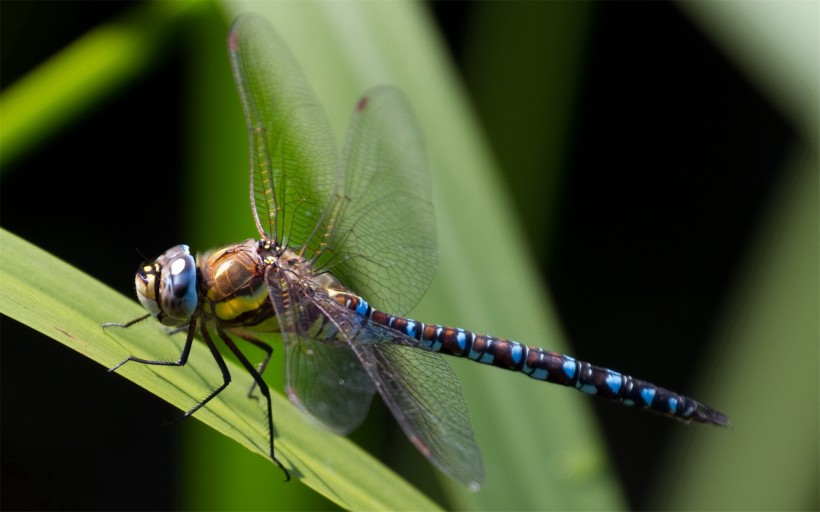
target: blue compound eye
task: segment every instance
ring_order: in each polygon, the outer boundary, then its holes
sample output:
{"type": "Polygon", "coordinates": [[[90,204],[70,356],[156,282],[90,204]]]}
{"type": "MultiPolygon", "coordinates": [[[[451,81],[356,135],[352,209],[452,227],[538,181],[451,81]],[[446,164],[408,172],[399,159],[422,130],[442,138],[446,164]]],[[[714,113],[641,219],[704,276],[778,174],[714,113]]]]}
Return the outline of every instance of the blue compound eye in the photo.
{"type": "Polygon", "coordinates": [[[162,266],[159,288],[159,305],[162,313],[169,318],[159,318],[165,325],[179,325],[188,321],[195,311],[197,304],[197,277],[195,259],[189,254],[187,246],[181,245],[169,250],[156,261],[162,266]]]}
{"type": "Polygon", "coordinates": [[[147,309],[151,315],[165,325],[172,326],[179,326],[188,322],[196,310],[198,299],[197,273],[195,260],[190,254],[188,245],[179,245],[170,249],[163,254],[153,263],[145,263],[138,271],[135,278],[135,287],[139,301],[147,309]]]}

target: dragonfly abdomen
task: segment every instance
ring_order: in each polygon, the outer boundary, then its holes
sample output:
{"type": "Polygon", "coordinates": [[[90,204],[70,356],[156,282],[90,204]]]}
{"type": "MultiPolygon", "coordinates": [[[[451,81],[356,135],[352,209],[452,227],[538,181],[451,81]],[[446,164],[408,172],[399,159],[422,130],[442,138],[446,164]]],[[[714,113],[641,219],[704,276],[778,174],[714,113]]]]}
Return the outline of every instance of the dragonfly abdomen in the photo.
{"type": "Polygon", "coordinates": [[[645,408],[682,420],[726,426],[730,424],[728,417],[691,398],[650,383],[610,369],[596,366],[569,356],[510,340],[477,334],[464,329],[425,323],[388,314],[373,308],[363,298],[347,293],[333,294],[338,303],[360,315],[418,341],[420,347],[456,357],[465,357],[480,363],[523,373],[531,378],[574,388],[586,394],[620,402],[626,405],[645,408]]]}

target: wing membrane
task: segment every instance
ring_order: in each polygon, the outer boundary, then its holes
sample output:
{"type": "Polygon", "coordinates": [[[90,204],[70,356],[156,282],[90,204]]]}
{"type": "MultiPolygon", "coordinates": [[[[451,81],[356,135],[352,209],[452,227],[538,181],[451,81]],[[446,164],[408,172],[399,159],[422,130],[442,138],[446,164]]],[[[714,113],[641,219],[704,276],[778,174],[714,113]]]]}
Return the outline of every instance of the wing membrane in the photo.
{"type": "Polygon", "coordinates": [[[229,50],[234,77],[239,91],[248,127],[250,144],[251,182],[251,198],[256,225],[261,235],[275,240],[282,245],[301,246],[307,244],[309,249],[318,250],[321,241],[312,236],[316,231],[324,232],[322,220],[334,186],[338,157],[329,122],[303,73],[290,52],[267,22],[259,16],[245,15],[234,21],[229,38],[229,50]]]}
{"type": "Polygon", "coordinates": [[[317,268],[329,269],[350,288],[366,296],[376,307],[402,315],[414,306],[428,288],[438,264],[429,172],[421,132],[403,95],[395,88],[384,86],[373,88],[361,99],[353,113],[340,165],[329,122],[303,73],[287,48],[264,19],[257,16],[241,16],[234,24],[229,39],[231,63],[247,120],[250,143],[251,191],[255,221],[260,234],[290,247],[305,247],[305,255],[316,260],[317,268]]]}
{"type": "Polygon", "coordinates": [[[404,314],[414,306],[426,291],[436,270],[438,261],[429,167],[420,129],[403,94],[393,87],[379,86],[369,90],[358,103],[353,113],[342,155],[343,174],[338,177],[339,183],[338,201],[328,242],[329,249],[317,261],[318,266],[328,268],[349,287],[365,297],[378,308],[397,314],[404,314]]]}
{"type": "Polygon", "coordinates": [[[265,276],[269,295],[284,341],[286,391],[290,400],[302,411],[315,419],[329,429],[342,434],[347,434],[359,426],[365,418],[375,392],[374,384],[355,355],[346,344],[323,343],[310,339],[309,332],[319,317],[309,312],[316,309],[301,306],[309,304],[309,300],[300,284],[290,282],[288,275],[270,266],[265,276]]]}
{"type": "Polygon", "coordinates": [[[476,490],[484,477],[482,457],[474,438],[468,411],[462,394],[459,380],[442,355],[420,347],[418,341],[363,318],[329,299],[316,295],[313,302],[339,330],[338,335],[345,340],[359,359],[363,368],[368,374],[404,432],[425,457],[445,473],[476,490]]]}
{"type": "Polygon", "coordinates": [[[375,346],[357,347],[356,352],[369,352],[368,359],[377,361],[377,379],[382,396],[408,437],[428,459],[447,474],[470,487],[477,489],[484,476],[482,457],[475,441],[466,404],[462,394],[459,380],[442,356],[437,353],[404,345],[383,343],[375,346]]]}
{"type": "Polygon", "coordinates": [[[332,431],[345,435],[351,432],[361,425],[367,414],[375,392],[374,383],[363,369],[358,359],[348,346],[318,343],[302,338],[300,343],[291,346],[286,351],[286,388],[289,399],[301,409],[332,431]]]}

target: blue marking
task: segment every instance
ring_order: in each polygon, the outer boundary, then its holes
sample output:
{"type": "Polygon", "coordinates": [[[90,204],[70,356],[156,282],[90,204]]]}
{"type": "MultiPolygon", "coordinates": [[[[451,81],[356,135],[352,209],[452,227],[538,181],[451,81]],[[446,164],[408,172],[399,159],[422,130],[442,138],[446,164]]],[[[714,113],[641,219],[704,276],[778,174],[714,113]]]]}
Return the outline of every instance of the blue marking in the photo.
{"type": "Polygon", "coordinates": [[[546,369],[542,368],[537,368],[531,373],[530,374],[531,377],[540,380],[546,380],[548,377],[549,373],[546,369]]]}
{"type": "Polygon", "coordinates": [[[478,362],[485,364],[492,364],[494,360],[494,355],[488,352],[484,352],[478,360],[478,362]]]}
{"type": "Polygon", "coordinates": [[[432,350],[437,351],[437,352],[441,350],[442,345],[440,336],[442,331],[442,326],[436,326],[435,333],[431,346],[432,350]]]}
{"type": "Polygon", "coordinates": [[[586,394],[594,395],[597,394],[597,389],[595,385],[593,384],[584,384],[577,388],[582,392],[586,394]]]}
{"type": "Polygon", "coordinates": [[[621,402],[625,405],[628,406],[632,406],[634,405],[634,401],[630,399],[625,399],[621,402]]]}
{"type": "Polygon", "coordinates": [[[358,314],[362,316],[366,316],[367,311],[368,307],[368,303],[364,300],[360,298],[355,310],[358,314]]]}
{"type": "Polygon", "coordinates": [[[655,390],[650,388],[646,388],[641,390],[640,394],[646,406],[650,406],[654,399],[655,394],[655,390]]]}
{"type": "Polygon", "coordinates": [[[565,360],[563,364],[563,369],[565,374],[570,380],[574,379],[575,374],[576,370],[576,362],[574,358],[568,356],[564,356],[565,360]]]}
{"type": "Polygon", "coordinates": [[[678,401],[674,398],[669,398],[668,401],[668,405],[669,409],[673,414],[675,413],[677,409],[678,401]]]}
{"type": "Polygon", "coordinates": [[[517,367],[519,365],[523,354],[522,345],[515,342],[510,342],[511,352],[511,356],[514,363],[517,367]]]}
{"type": "Polygon", "coordinates": [[[495,356],[490,352],[494,339],[488,336],[486,337],[487,343],[485,352],[481,355],[478,361],[485,364],[493,364],[495,356]]]}
{"type": "Polygon", "coordinates": [[[617,395],[620,389],[622,382],[621,376],[619,373],[612,371],[607,372],[606,382],[613,393],[617,395]]]}
{"type": "Polygon", "coordinates": [[[411,337],[415,337],[415,334],[416,322],[412,320],[408,319],[407,320],[408,322],[404,333],[411,337]]]}
{"type": "Polygon", "coordinates": [[[461,352],[464,352],[466,348],[466,336],[463,330],[459,330],[456,335],[456,340],[458,345],[461,352]]]}

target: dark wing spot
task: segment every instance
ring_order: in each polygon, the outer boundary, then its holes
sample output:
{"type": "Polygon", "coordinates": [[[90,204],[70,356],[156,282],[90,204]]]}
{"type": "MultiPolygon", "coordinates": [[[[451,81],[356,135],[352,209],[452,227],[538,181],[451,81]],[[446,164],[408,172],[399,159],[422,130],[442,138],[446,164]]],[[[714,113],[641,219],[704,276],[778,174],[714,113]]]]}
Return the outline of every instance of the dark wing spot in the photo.
{"type": "Polygon", "coordinates": [[[356,108],[358,112],[362,112],[366,107],[368,102],[368,98],[367,96],[363,96],[358,102],[356,108]]]}

